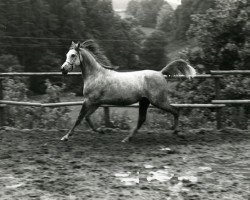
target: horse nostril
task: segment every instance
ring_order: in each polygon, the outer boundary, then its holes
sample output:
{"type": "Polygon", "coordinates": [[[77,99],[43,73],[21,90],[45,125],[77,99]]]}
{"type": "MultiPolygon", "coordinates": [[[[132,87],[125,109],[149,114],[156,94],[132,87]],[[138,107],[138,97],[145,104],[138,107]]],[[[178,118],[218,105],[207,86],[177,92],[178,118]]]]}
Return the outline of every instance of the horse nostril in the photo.
{"type": "Polygon", "coordinates": [[[65,68],[61,68],[61,71],[63,75],[67,75],[68,72],[67,71],[65,68]]]}

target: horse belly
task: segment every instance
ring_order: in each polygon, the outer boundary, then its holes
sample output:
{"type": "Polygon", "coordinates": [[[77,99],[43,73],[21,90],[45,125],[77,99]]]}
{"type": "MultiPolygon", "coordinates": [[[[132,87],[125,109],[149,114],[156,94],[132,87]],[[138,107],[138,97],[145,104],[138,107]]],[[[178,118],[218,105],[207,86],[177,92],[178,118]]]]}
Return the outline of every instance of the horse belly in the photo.
{"type": "Polygon", "coordinates": [[[124,105],[129,105],[138,102],[142,95],[142,93],[141,88],[134,84],[129,83],[131,84],[125,83],[127,84],[120,83],[119,84],[111,86],[107,89],[103,97],[103,103],[105,104],[124,105]]]}
{"type": "Polygon", "coordinates": [[[141,95],[136,91],[118,90],[120,91],[112,91],[114,92],[110,93],[108,97],[107,96],[103,99],[105,104],[123,105],[129,105],[135,103],[139,101],[141,95]]]}

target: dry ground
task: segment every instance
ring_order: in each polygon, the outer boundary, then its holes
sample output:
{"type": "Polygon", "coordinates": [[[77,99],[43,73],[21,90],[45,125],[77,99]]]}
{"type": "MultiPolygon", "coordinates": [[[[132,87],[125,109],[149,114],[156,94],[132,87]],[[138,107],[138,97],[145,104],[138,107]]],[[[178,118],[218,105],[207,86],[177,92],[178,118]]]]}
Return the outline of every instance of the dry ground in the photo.
{"type": "Polygon", "coordinates": [[[175,200],[182,199],[229,199],[233,200],[250,199],[250,132],[228,129],[222,131],[208,130],[192,130],[184,132],[182,137],[177,137],[164,130],[151,131],[143,130],[137,135],[131,143],[124,144],[120,142],[127,133],[119,130],[107,130],[107,134],[101,135],[89,131],[84,133],[78,131],[74,137],[66,143],[59,140],[66,132],[63,131],[21,130],[5,129],[0,131],[0,199],[16,199],[20,200],[39,199],[66,199],[73,200],[77,199],[124,200],[134,199],[138,200],[165,199],[175,200]]]}

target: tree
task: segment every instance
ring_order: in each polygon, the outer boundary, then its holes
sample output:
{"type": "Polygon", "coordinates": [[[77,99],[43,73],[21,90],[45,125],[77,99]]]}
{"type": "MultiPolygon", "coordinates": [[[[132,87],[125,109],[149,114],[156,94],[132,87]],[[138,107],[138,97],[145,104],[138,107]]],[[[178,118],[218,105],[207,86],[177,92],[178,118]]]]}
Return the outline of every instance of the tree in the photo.
{"type": "Polygon", "coordinates": [[[63,14],[64,20],[64,22],[61,27],[62,37],[69,37],[69,34],[71,38],[81,38],[84,36],[85,36],[86,25],[85,24],[84,19],[86,15],[86,11],[82,4],[80,0],[72,0],[63,6],[64,16],[63,14]]]}
{"type": "Polygon", "coordinates": [[[129,2],[127,10],[128,13],[132,15],[138,20],[139,24],[145,27],[148,27],[155,28],[157,17],[157,15],[161,8],[166,2],[163,0],[146,0],[138,1],[134,0],[130,2],[129,2]]]}
{"type": "Polygon", "coordinates": [[[144,34],[143,33],[140,29],[136,27],[133,21],[127,20],[116,19],[115,23],[114,23],[112,28],[109,29],[111,37],[110,38],[112,41],[105,47],[107,55],[110,59],[112,64],[119,66],[120,66],[121,69],[136,69],[138,64],[138,57],[140,50],[141,43],[144,38],[144,34]]]}
{"type": "Polygon", "coordinates": [[[165,33],[161,31],[155,31],[145,40],[142,46],[142,50],[140,56],[140,58],[143,68],[158,70],[162,69],[166,64],[167,59],[165,53],[165,48],[166,42],[165,33]]]}
{"type": "Polygon", "coordinates": [[[135,17],[136,17],[137,12],[140,6],[140,4],[138,0],[131,0],[130,2],[129,0],[126,10],[127,14],[131,15],[135,17]]]}
{"type": "MultiPolygon", "coordinates": [[[[207,74],[211,70],[222,70],[245,69],[249,69],[250,52],[249,49],[249,33],[250,27],[249,23],[250,9],[250,2],[242,0],[216,0],[216,7],[209,9],[203,14],[196,14],[192,16],[192,22],[187,34],[196,46],[188,49],[187,56],[192,64],[196,66],[201,65],[207,74]]],[[[235,77],[226,76],[221,83],[221,99],[249,99],[250,95],[249,91],[250,83],[249,78],[242,76],[235,77]]],[[[214,87],[214,83],[209,80],[197,80],[191,84],[178,84],[180,90],[186,91],[186,95],[180,97],[193,102],[211,102],[211,99],[215,99],[214,87]],[[190,89],[193,92],[187,93],[190,89]]],[[[250,111],[249,106],[245,105],[241,111],[245,116],[241,116],[240,128],[247,127],[247,123],[250,111]]],[[[239,126],[237,121],[228,118],[237,108],[228,108],[224,113],[225,124],[227,124],[239,126]]],[[[201,116],[199,113],[200,118],[205,118],[205,115],[201,116]]],[[[240,118],[238,114],[236,118],[240,118]]]]}
{"type": "Polygon", "coordinates": [[[13,71],[18,72],[23,71],[24,67],[20,65],[19,61],[18,61],[17,57],[9,54],[4,54],[0,56],[0,72],[8,72],[13,71]]]}
{"type": "Polygon", "coordinates": [[[93,1],[86,0],[82,0],[82,4],[86,11],[86,15],[84,19],[86,25],[86,29],[90,36],[97,39],[104,39],[108,37],[107,31],[111,28],[113,24],[113,20],[115,20],[115,17],[114,12],[112,6],[112,1],[110,0],[91,0],[93,1]]]}
{"type": "Polygon", "coordinates": [[[165,5],[164,4],[158,14],[157,19],[156,29],[160,30],[165,32],[170,36],[173,31],[173,19],[174,11],[172,7],[167,3],[165,5]]]}
{"type": "MultiPolygon", "coordinates": [[[[0,34],[1,42],[0,55],[9,54],[16,56],[24,68],[24,71],[31,71],[35,72],[40,71],[57,70],[60,64],[65,58],[65,54],[72,40],[77,41],[83,41],[87,39],[94,39],[104,48],[105,52],[115,65],[121,65],[121,67],[134,66],[138,63],[136,57],[140,48],[140,43],[142,39],[140,30],[136,28],[133,20],[123,20],[114,14],[111,0],[51,0],[10,0],[8,1],[2,1],[0,5],[0,34]]],[[[41,79],[31,78],[30,85],[33,91],[41,93],[45,92],[45,79],[41,79]]],[[[76,84],[80,82],[72,83],[72,87],[77,89],[76,84]]]]}
{"type": "Polygon", "coordinates": [[[242,0],[237,1],[229,0],[231,1],[226,0],[222,1],[217,0],[216,8],[210,9],[204,14],[200,14],[194,15],[192,17],[193,22],[189,30],[188,35],[196,40],[198,46],[201,47],[197,50],[200,51],[199,55],[203,55],[203,58],[201,60],[203,65],[206,66],[207,70],[216,69],[232,70],[233,69],[247,69],[248,65],[248,61],[250,56],[249,51],[249,34],[247,33],[249,30],[249,19],[250,13],[249,9],[250,7],[249,2],[242,0]]]}
{"type": "Polygon", "coordinates": [[[192,22],[191,17],[192,15],[197,14],[202,14],[206,12],[209,8],[213,8],[216,5],[215,0],[182,0],[182,4],[178,6],[174,13],[174,21],[173,23],[175,27],[175,33],[174,35],[176,40],[182,40],[186,41],[187,40],[186,35],[187,30],[188,30],[191,23],[192,22]]]}
{"type": "Polygon", "coordinates": [[[36,68],[36,61],[41,55],[45,49],[44,46],[48,45],[48,41],[35,38],[52,37],[53,33],[56,27],[56,18],[51,12],[48,4],[42,0],[36,0],[32,1],[26,0],[21,1],[15,0],[9,0],[11,1],[2,2],[0,5],[0,10],[4,10],[4,18],[0,18],[0,24],[3,24],[5,28],[3,34],[2,34],[5,39],[3,41],[4,49],[2,49],[2,53],[10,53],[14,55],[17,55],[22,65],[25,66],[26,70],[30,70],[34,71],[34,68],[36,68]]]}

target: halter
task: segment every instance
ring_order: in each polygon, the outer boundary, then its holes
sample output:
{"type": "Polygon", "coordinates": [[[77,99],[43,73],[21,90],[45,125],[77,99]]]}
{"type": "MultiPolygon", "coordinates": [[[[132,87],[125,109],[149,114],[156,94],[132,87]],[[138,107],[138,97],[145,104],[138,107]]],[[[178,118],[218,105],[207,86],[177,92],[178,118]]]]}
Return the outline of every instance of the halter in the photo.
{"type": "MultiPolygon", "coordinates": [[[[82,60],[81,62],[80,55],[79,51],[80,53],[79,49],[75,49],[77,53],[77,55],[79,59],[80,63],[82,66],[83,68],[82,60]]],[[[68,61],[66,61],[69,66],[70,64],[71,70],[72,72],[73,70],[74,63],[72,63],[68,61]]],[[[75,59],[74,58],[74,60],[75,60],[75,59]]]]}
{"type": "Polygon", "coordinates": [[[84,66],[81,60],[80,53],[80,47],[79,49],[75,49],[77,53],[80,63],[80,64],[82,67],[83,69],[84,67],[84,66]]]}
{"type": "Polygon", "coordinates": [[[69,64],[71,68],[71,72],[73,69],[73,65],[75,65],[71,63],[67,61],[66,60],[67,64],[69,64]]]}

